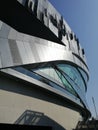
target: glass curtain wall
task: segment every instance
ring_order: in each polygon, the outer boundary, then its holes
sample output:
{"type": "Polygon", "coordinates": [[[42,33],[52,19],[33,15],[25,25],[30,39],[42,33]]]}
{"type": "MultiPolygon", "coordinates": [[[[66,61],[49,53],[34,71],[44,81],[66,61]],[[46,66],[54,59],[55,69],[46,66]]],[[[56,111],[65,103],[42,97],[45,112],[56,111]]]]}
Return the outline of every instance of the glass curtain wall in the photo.
{"type": "Polygon", "coordinates": [[[61,91],[66,92],[66,91],[75,96],[75,97],[79,97],[78,96],[75,90],[74,91],[74,87],[77,87],[77,89],[80,89],[85,95],[86,91],[86,86],[88,79],[87,75],[83,70],[78,67],[73,66],[68,64],[50,64],[48,67],[46,66],[32,69],[32,68],[27,69],[25,66],[25,68],[21,67],[18,67],[14,69],[16,70],[31,77],[36,79],[47,84],[51,87],[53,87],[60,90],[61,91]]]}

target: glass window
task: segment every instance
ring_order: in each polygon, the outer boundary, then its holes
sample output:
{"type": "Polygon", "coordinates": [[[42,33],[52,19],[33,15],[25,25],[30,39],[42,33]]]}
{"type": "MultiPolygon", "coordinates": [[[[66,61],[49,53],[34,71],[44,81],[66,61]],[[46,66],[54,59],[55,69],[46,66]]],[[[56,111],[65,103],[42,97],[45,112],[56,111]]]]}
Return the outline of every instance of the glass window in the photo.
{"type": "Polygon", "coordinates": [[[48,67],[44,68],[39,68],[41,69],[34,71],[36,72],[40,72],[44,74],[45,77],[47,74],[48,78],[51,78],[61,83],[62,83],[55,70],[53,69],[55,68],[50,67],[46,68],[48,67]]]}
{"type": "Polygon", "coordinates": [[[75,96],[76,98],[77,96],[77,94],[76,93],[68,82],[62,74],[58,71],[57,71],[54,69],[50,67],[49,68],[45,68],[41,69],[43,68],[37,70],[35,71],[30,71],[22,67],[17,67],[13,69],[19,72],[29,76],[42,82],[48,84],[48,85],[57,89],[61,91],[66,93],[66,91],[71,92],[68,94],[71,94],[75,96]],[[63,86],[55,82],[55,80],[53,81],[54,80],[50,80],[49,76],[48,78],[42,75],[40,75],[37,73],[38,71],[39,70],[43,72],[45,73],[43,74],[48,74],[52,76],[54,78],[56,74],[56,77],[59,77],[55,79],[57,80],[58,78],[59,80],[59,82],[63,84],[63,86]],[[48,69],[51,68],[50,70],[48,69]],[[53,71],[50,71],[51,70],[53,71]]]}
{"type": "Polygon", "coordinates": [[[68,75],[66,76],[68,76],[73,80],[76,85],[77,83],[77,87],[78,87],[83,91],[85,92],[85,86],[86,88],[84,81],[79,72],[76,68],[70,65],[64,64],[58,64],[60,65],[56,65],[66,74],[68,75]]]}
{"type": "MultiPolygon", "coordinates": [[[[76,96],[76,94],[70,83],[69,83],[63,75],[64,74],[60,73],[57,69],[56,70],[54,66],[53,68],[52,67],[48,67],[44,68],[41,68],[37,70],[34,71],[34,72],[42,74],[45,78],[47,75],[47,77],[50,81],[52,78],[52,82],[54,78],[54,82],[57,81],[56,83],[58,82],[63,85],[60,87],[62,87],[72,94],[76,96]],[[40,72],[41,72],[42,73],[40,73],[40,72]]],[[[58,83],[58,85],[59,85],[59,84],[58,83]]]]}
{"type": "Polygon", "coordinates": [[[82,69],[78,68],[78,69],[82,75],[86,83],[88,82],[88,76],[87,75],[82,69]]]}
{"type": "Polygon", "coordinates": [[[64,90],[64,91],[66,90],[77,97],[77,95],[75,91],[76,89],[83,92],[84,94],[86,89],[86,85],[84,81],[85,76],[87,80],[87,76],[84,71],[77,67],[76,69],[74,66],[73,66],[66,64],[59,64],[57,65],[51,65],[47,67],[48,66],[45,66],[41,68],[32,69],[32,68],[29,70],[22,68],[17,68],[17,70],[31,77],[41,81],[45,83],[50,85],[51,87],[55,87],[59,89],[60,90],[64,90]]]}
{"type": "Polygon", "coordinates": [[[70,83],[69,83],[63,74],[58,71],[57,70],[58,75],[61,80],[62,84],[64,85],[66,90],[70,92],[71,94],[76,95],[76,94],[70,83]]]}

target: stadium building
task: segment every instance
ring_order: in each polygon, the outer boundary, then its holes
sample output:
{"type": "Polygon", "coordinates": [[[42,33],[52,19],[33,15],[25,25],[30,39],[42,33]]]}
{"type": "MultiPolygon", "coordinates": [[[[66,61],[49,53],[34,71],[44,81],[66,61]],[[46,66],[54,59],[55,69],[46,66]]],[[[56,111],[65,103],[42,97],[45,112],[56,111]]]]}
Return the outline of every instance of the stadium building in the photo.
{"type": "Polygon", "coordinates": [[[63,17],[52,5],[48,0],[6,0],[8,1],[1,0],[0,5],[0,124],[7,125],[5,124],[15,125],[19,125],[31,127],[37,127],[40,129],[44,128],[48,130],[70,130],[75,129],[79,121],[87,121],[91,115],[86,99],[87,85],[89,78],[89,70],[86,62],[85,53],[84,49],[81,46],[78,38],[66,22],[63,17]]]}

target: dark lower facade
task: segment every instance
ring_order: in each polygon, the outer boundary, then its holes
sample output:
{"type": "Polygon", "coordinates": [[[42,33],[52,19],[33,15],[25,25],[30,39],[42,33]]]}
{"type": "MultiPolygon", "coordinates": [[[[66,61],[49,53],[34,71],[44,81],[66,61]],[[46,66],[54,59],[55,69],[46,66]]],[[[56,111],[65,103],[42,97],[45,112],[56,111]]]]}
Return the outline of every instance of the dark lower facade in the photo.
{"type": "Polygon", "coordinates": [[[93,118],[91,119],[87,122],[82,121],[78,122],[77,126],[75,130],[98,130],[98,120],[93,118]]]}
{"type": "Polygon", "coordinates": [[[22,129],[20,130],[24,129],[28,130],[26,129],[33,130],[31,129],[38,130],[42,130],[40,129],[47,130],[45,129],[50,130],[52,130],[52,127],[46,126],[38,126],[30,125],[26,125],[12,124],[8,124],[0,123],[0,129],[11,129],[9,130],[17,129],[22,129]]]}

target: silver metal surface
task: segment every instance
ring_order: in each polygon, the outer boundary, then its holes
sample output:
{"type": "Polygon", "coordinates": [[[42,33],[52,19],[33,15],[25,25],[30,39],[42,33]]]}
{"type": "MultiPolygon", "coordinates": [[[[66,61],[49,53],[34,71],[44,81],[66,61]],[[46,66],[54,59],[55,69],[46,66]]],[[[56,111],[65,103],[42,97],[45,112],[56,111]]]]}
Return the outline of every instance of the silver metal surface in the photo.
{"type": "MultiPolygon", "coordinates": [[[[28,11],[32,11],[30,13],[34,14],[38,20],[44,24],[52,33],[54,33],[57,38],[61,40],[61,42],[65,45],[61,45],[57,43],[33,36],[28,35],[17,31],[11,27],[1,21],[0,22],[0,70],[5,73],[26,81],[39,86],[43,88],[56,93],[64,97],[66,97],[72,101],[77,103],[78,104],[82,107],[83,107],[79,101],[73,98],[72,98],[65,93],[61,92],[61,91],[51,87],[48,85],[32,78],[26,75],[20,73],[14,70],[10,69],[11,67],[28,65],[32,65],[47,63],[55,62],[56,63],[67,63],[72,64],[81,68],[85,71],[87,75],[89,75],[89,71],[86,62],[85,54],[83,54],[81,45],[80,44],[75,37],[75,35],[64,19],[50,3],[46,0],[39,0],[35,2],[34,0],[29,0],[26,6],[26,0],[18,0],[19,3],[24,7],[28,9],[28,11]],[[32,3],[32,7],[31,8],[30,2],[32,3]],[[65,32],[66,30],[66,34],[64,34],[65,32]],[[37,4],[36,6],[34,5],[37,4]],[[10,68],[8,69],[5,68],[10,68]]],[[[88,110],[88,107],[86,102],[85,93],[75,86],[73,82],[72,82],[74,90],[76,91],[83,103],[86,107],[88,110]]]]}
{"type": "Polygon", "coordinates": [[[2,25],[2,21],[0,21],[0,30],[1,32],[2,25]]]}
{"type": "MultiPolygon", "coordinates": [[[[46,40],[32,36],[26,35],[27,34],[22,34],[14,30],[13,32],[12,29],[10,26],[10,32],[9,30],[10,36],[9,34],[9,39],[3,37],[4,33],[0,37],[0,52],[2,57],[1,60],[2,66],[0,66],[0,68],[9,67],[16,65],[20,65],[38,63],[54,61],[67,61],[72,62],[77,65],[84,69],[87,73],[89,73],[87,68],[80,59],[76,57],[76,56],[72,54],[73,50],[69,50],[68,47],[69,46],[65,46],[46,40]],[[10,53],[13,51],[13,47],[15,48],[16,45],[15,53],[10,53]],[[13,34],[12,35],[11,37],[11,32],[12,30],[13,34]],[[15,58],[17,59],[17,63],[16,64],[15,58]],[[5,56],[7,60],[5,60],[4,56],[5,54],[5,56]],[[12,38],[12,37],[13,36],[15,37],[12,38]],[[9,48],[10,45],[10,50],[9,48]],[[14,59],[13,61],[11,60],[14,59]],[[6,51],[3,51],[4,50],[6,51]]],[[[84,56],[82,59],[85,62],[84,56]]],[[[4,22],[3,24],[5,25],[4,22]]],[[[7,24],[6,26],[8,26],[7,24]]]]}

